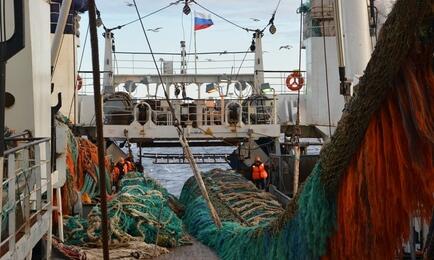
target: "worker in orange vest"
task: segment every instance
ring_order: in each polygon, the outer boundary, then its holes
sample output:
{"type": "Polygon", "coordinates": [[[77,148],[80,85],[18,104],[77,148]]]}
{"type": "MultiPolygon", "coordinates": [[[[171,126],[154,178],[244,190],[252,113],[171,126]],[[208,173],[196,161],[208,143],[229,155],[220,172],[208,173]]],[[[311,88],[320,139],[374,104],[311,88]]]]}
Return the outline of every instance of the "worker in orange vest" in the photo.
{"type": "Polygon", "coordinates": [[[130,157],[130,156],[125,159],[126,170],[128,170],[125,172],[130,172],[135,170],[135,168],[132,157],[130,157]]]}
{"type": "Polygon", "coordinates": [[[265,168],[265,166],[260,157],[258,156],[257,156],[254,163],[253,163],[251,167],[252,181],[254,182],[258,189],[265,189],[266,185],[266,179],[268,178],[268,174],[265,168]]]}

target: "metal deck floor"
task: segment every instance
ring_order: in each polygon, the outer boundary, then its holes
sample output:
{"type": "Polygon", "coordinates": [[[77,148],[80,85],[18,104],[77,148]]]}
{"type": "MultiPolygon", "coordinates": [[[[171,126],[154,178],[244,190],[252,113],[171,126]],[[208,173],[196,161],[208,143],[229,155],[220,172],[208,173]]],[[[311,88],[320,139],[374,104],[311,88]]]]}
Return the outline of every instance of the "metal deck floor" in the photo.
{"type": "Polygon", "coordinates": [[[193,244],[176,248],[170,251],[172,252],[153,259],[160,260],[204,260],[202,259],[211,260],[217,260],[219,259],[215,252],[208,247],[196,240],[193,240],[193,244]]]}

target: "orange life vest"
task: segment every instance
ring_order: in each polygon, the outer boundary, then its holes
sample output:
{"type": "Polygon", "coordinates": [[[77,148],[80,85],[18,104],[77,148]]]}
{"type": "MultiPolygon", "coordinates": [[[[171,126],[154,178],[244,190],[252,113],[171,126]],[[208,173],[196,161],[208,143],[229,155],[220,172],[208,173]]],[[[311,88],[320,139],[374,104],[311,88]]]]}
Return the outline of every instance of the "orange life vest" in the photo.
{"type": "Polygon", "coordinates": [[[266,179],[268,177],[268,173],[266,172],[265,167],[263,163],[262,162],[259,166],[255,165],[252,166],[252,178],[253,180],[266,179]]]}
{"type": "Polygon", "coordinates": [[[128,161],[125,163],[127,164],[128,172],[133,171],[134,170],[134,166],[132,162],[128,161]]]}
{"type": "Polygon", "coordinates": [[[113,169],[112,174],[112,180],[113,182],[117,182],[119,178],[120,172],[119,168],[116,165],[113,169]]]}

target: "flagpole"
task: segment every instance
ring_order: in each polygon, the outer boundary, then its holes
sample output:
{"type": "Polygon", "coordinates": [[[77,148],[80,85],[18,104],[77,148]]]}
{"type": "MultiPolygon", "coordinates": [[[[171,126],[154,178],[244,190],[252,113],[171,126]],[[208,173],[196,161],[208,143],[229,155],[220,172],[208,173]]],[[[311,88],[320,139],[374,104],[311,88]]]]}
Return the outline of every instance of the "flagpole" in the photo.
{"type": "MultiPolygon", "coordinates": [[[[196,30],[197,29],[193,28],[194,32],[194,59],[195,73],[195,77],[196,79],[197,71],[197,51],[196,30]]],[[[198,85],[198,99],[202,98],[201,97],[200,88],[200,84],[196,84],[198,85]]],[[[196,11],[195,14],[194,16],[196,16],[196,11]]],[[[193,18],[194,20],[194,17],[193,18]]]]}

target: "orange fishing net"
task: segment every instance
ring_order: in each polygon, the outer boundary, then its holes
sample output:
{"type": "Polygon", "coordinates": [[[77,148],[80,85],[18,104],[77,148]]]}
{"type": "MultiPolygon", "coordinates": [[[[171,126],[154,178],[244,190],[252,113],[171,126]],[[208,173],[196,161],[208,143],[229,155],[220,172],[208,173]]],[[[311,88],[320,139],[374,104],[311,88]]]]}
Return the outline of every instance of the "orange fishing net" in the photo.
{"type": "MultiPolygon", "coordinates": [[[[95,183],[100,183],[96,171],[96,167],[98,167],[98,151],[97,146],[87,139],[81,138],[76,138],[78,154],[77,155],[77,163],[74,162],[73,153],[70,146],[66,154],[66,164],[69,171],[69,175],[65,184],[62,188],[62,209],[64,215],[70,215],[72,212],[72,208],[79,198],[80,199],[86,198],[83,202],[89,203],[90,198],[88,194],[82,194],[81,198],[77,194],[78,191],[82,190],[85,180],[86,174],[89,174],[95,183]]],[[[106,156],[105,161],[105,168],[110,170],[110,161],[106,156]]]]}
{"type": "Polygon", "coordinates": [[[434,78],[431,64],[432,60],[432,49],[427,52],[410,57],[408,63],[402,66],[400,78],[394,82],[396,87],[377,113],[372,117],[362,145],[348,168],[338,195],[337,226],[336,234],[330,241],[328,258],[333,259],[394,259],[402,249],[402,243],[408,240],[409,234],[409,223],[412,216],[418,215],[429,221],[434,204],[434,159],[434,78]]]}

